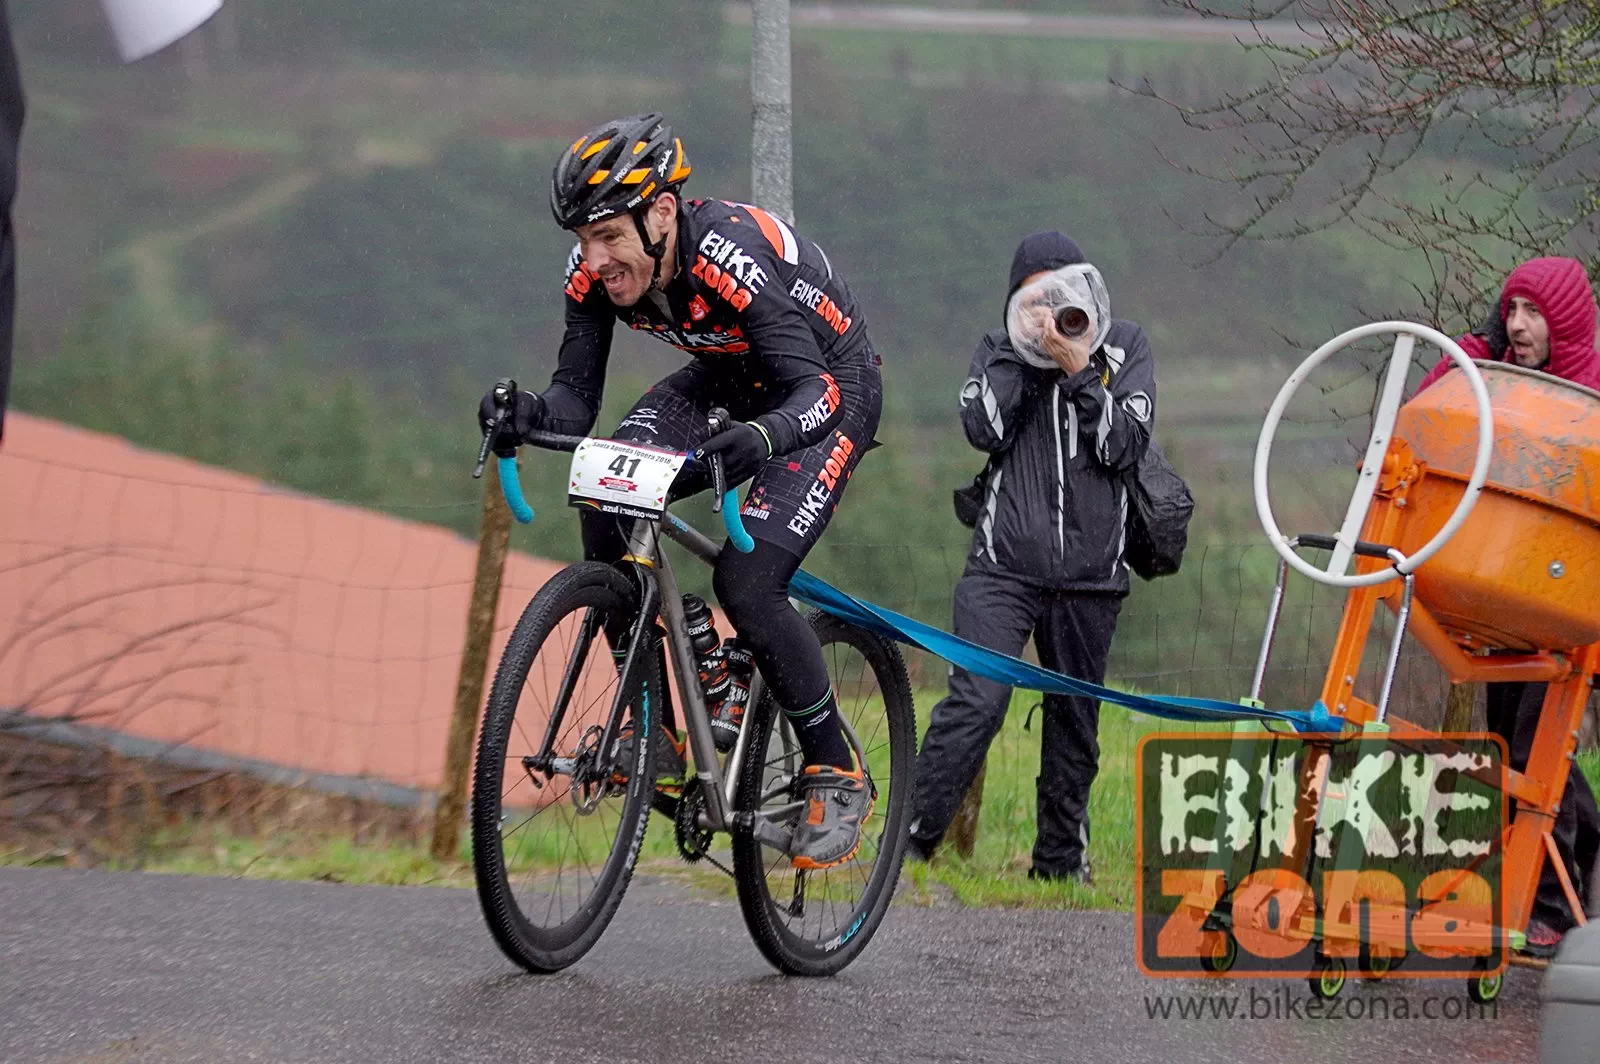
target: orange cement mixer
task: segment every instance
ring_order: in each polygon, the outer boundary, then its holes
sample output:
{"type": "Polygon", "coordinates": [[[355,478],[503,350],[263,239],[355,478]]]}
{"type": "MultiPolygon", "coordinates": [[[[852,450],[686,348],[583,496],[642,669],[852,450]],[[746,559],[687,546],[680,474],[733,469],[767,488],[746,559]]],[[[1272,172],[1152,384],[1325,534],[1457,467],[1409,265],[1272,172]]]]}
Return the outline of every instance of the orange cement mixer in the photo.
{"type": "MultiPolygon", "coordinates": [[[[1500,363],[1475,363],[1447,336],[1411,322],[1380,322],[1346,332],[1318,349],[1291,375],[1268,412],[1255,459],[1257,513],[1282,563],[1250,697],[1258,700],[1288,569],[1349,591],[1321,695],[1327,708],[1356,729],[1402,736],[1432,734],[1387,713],[1402,638],[1408,631],[1438,661],[1453,683],[1545,680],[1549,684],[1526,770],[1508,773],[1506,791],[1516,810],[1502,838],[1500,919],[1493,933],[1514,950],[1529,919],[1544,861],[1551,861],[1580,924],[1583,913],[1550,832],[1567,780],[1592,681],[1600,664],[1600,393],[1543,374],[1500,363]],[[1397,337],[1374,415],[1374,426],[1344,523],[1335,534],[1286,535],[1277,527],[1267,494],[1267,471],[1276,428],[1294,392],[1327,357],[1366,338],[1397,337]],[[1396,624],[1376,703],[1360,700],[1353,689],[1378,603],[1395,611],[1396,624]],[[1403,403],[1407,374],[1418,339],[1446,353],[1458,369],[1403,403]],[[1329,552],[1320,569],[1298,553],[1308,546],[1329,552]]],[[[1503,964],[1468,987],[1477,1001],[1496,996],[1503,964]]],[[[1542,964],[1512,954],[1511,963],[1542,964]]]]}

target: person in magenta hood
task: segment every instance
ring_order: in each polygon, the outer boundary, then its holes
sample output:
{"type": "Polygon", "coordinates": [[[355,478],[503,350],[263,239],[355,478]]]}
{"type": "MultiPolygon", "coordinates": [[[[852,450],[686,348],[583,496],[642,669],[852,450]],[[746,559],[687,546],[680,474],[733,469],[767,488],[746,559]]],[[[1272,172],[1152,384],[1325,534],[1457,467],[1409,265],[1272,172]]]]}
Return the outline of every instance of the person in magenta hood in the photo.
{"type": "MultiPolygon", "coordinates": [[[[1458,341],[1473,359],[1508,362],[1600,391],[1600,353],[1596,352],[1597,304],[1584,266],[1572,258],[1546,257],[1526,261],[1511,272],[1502,289],[1496,310],[1483,326],[1458,341]]],[[[1572,770],[1551,832],[1575,887],[1586,906],[1592,895],[1600,852],[1600,810],[1582,772],[1572,770]]],[[[1507,741],[1512,769],[1525,770],[1547,687],[1542,683],[1493,683],[1486,685],[1487,726],[1507,741]]],[[[1554,954],[1565,932],[1577,923],[1552,866],[1545,866],[1527,930],[1527,953],[1545,958],[1554,954]]],[[[1446,357],[1423,378],[1419,391],[1443,376],[1454,365],[1446,357]]]]}
{"type": "MultiPolygon", "coordinates": [[[[1510,273],[1500,294],[1497,311],[1485,324],[1457,341],[1473,359],[1509,362],[1527,369],[1535,369],[1600,391],[1600,353],[1596,352],[1597,311],[1595,297],[1583,265],[1573,258],[1545,257],[1524,262],[1510,273]]],[[[1425,389],[1454,365],[1445,357],[1424,378],[1418,390],[1425,389]]]]}

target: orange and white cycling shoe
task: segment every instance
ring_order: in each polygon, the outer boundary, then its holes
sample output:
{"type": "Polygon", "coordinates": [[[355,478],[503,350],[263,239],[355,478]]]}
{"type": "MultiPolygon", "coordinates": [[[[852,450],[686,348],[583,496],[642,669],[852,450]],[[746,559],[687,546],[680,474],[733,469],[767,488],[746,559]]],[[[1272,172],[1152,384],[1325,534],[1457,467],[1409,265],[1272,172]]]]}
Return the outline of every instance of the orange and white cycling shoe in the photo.
{"type": "Polygon", "coordinates": [[[847,862],[855,856],[861,845],[862,826],[874,808],[875,797],[863,771],[842,769],[826,765],[811,765],[804,768],[799,784],[801,793],[806,799],[806,815],[796,829],[791,846],[793,867],[802,870],[824,870],[847,862]]]}

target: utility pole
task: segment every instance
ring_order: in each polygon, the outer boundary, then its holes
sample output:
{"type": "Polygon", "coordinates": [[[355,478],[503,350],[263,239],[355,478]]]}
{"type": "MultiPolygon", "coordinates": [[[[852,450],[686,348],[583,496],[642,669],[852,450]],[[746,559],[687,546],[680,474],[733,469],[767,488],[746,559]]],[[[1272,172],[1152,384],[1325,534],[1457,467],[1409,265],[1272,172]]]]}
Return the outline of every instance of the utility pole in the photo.
{"type": "Polygon", "coordinates": [[[752,159],[752,195],[755,204],[793,224],[794,218],[792,183],[792,111],[789,0],[752,0],[753,42],[751,65],[753,112],[752,159]]]}

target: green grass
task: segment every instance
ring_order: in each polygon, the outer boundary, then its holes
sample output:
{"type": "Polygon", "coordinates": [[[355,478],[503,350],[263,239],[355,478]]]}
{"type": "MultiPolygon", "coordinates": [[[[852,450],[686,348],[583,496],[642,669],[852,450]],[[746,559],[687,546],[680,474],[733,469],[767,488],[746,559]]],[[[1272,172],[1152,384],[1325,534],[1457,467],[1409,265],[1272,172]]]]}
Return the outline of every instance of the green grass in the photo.
{"type": "MultiPolygon", "coordinates": [[[[960,904],[972,906],[1083,909],[1131,909],[1134,903],[1136,791],[1134,757],[1140,736],[1155,731],[1197,731],[1199,727],[1134,714],[1115,706],[1102,706],[1100,722],[1100,768],[1090,796],[1092,886],[1027,880],[1035,834],[1036,782],[1039,765],[1039,713],[1034,714],[1033,731],[1025,727],[1030,707],[1042,700],[1036,692],[1016,691],[1005,724],[990,749],[977,836],[972,857],[964,861],[946,846],[928,868],[909,866],[917,891],[938,893],[935,883],[945,888],[960,904]]],[[[926,715],[944,691],[919,693],[920,732],[926,725],[926,715]]]]}
{"type": "MultiPolygon", "coordinates": [[[[307,880],[355,884],[471,886],[471,865],[464,860],[441,862],[430,857],[425,844],[395,839],[363,843],[348,835],[322,835],[306,832],[249,835],[234,833],[221,826],[196,823],[181,827],[165,829],[141,840],[131,852],[96,856],[94,866],[110,870],[134,870],[158,873],[280,880],[307,880]]],[[[0,865],[27,866],[77,866],[88,863],[80,854],[63,851],[41,853],[20,851],[0,852],[0,865]]]]}
{"type": "Polygon", "coordinates": [[[1600,790],[1600,749],[1591,749],[1578,753],[1577,761],[1592,789],[1600,790]]]}
{"type": "MultiPolygon", "coordinates": [[[[1023,691],[1014,697],[1012,711],[991,751],[976,849],[970,862],[945,849],[931,865],[906,863],[900,903],[929,905],[949,902],[976,907],[1067,909],[1131,909],[1133,904],[1135,806],[1133,756],[1140,735],[1157,730],[1195,730],[1192,726],[1172,724],[1105,706],[1101,719],[1101,770],[1091,794],[1093,887],[1027,880],[1034,829],[1034,783],[1038,762],[1037,733],[1024,730],[1024,718],[1037,696],[1023,691]]],[[[214,824],[164,830],[142,841],[134,853],[97,859],[98,867],[175,874],[386,885],[472,886],[470,853],[464,832],[457,860],[441,862],[430,857],[425,843],[396,839],[360,843],[348,835],[314,835],[304,832],[241,836],[214,824]]],[[[654,816],[640,858],[639,873],[675,878],[690,890],[730,897],[733,882],[706,863],[687,867],[677,857],[669,822],[654,816]]],[[[83,863],[69,852],[0,851],[0,865],[46,867],[83,863]]],[[[1581,752],[1577,761],[1593,786],[1600,790],[1600,749],[1581,752]]],[[[924,727],[927,713],[942,692],[923,691],[917,697],[924,727]]],[[[727,842],[721,840],[712,855],[727,864],[727,842]]]]}
{"type": "MultiPolygon", "coordinates": [[[[1027,880],[1035,829],[1035,780],[1038,770],[1038,734],[1023,728],[1028,709],[1041,699],[1035,692],[1016,692],[1005,725],[990,750],[977,838],[972,858],[964,861],[945,846],[930,867],[908,863],[909,901],[934,902],[946,889],[958,903],[969,906],[1080,909],[1133,909],[1134,901],[1136,806],[1134,756],[1140,736],[1152,732],[1189,732],[1209,729],[1142,716],[1113,706],[1102,706],[1100,729],[1100,769],[1090,799],[1092,887],[1027,880]]],[[[1577,761],[1593,787],[1600,790],[1600,749],[1581,752],[1577,761]]],[[[926,691],[918,694],[919,732],[926,727],[926,715],[943,692],[926,691]]]]}

